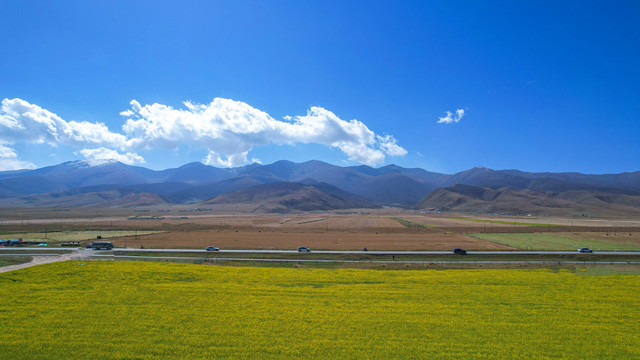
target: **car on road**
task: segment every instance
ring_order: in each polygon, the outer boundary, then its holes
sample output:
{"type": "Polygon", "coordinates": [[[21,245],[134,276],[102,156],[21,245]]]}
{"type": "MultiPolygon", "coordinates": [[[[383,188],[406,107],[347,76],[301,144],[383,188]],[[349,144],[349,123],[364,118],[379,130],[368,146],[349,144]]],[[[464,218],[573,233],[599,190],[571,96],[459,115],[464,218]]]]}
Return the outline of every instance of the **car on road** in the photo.
{"type": "Polygon", "coordinates": [[[464,250],[460,248],[456,248],[454,249],[453,250],[453,254],[460,255],[465,255],[467,254],[466,250],[464,250]]]}
{"type": "Polygon", "coordinates": [[[213,246],[208,246],[210,247],[206,247],[205,250],[208,251],[217,251],[221,250],[217,247],[213,246]]]}
{"type": "Polygon", "coordinates": [[[582,247],[578,249],[578,252],[581,253],[593,253],[593,250],[585,247],[582,247]]]}
{"type": "Polygon", "coordinates": [[[300,252],[309,252],[311,251],[308,247],[300,246],[302,247],[298,247],[297,251],[300,252]]]}

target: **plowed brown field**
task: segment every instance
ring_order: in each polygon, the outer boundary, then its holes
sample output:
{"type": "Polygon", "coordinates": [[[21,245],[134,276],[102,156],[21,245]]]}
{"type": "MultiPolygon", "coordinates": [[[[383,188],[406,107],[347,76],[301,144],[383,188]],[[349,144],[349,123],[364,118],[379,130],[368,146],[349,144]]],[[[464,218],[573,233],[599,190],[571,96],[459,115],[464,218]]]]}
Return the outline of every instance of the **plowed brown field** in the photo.
{"type": "Polygon", "coordinates": [[[202,248],[212,245],[229,249],[294,249],[299,246],[307,246],[314,249],[359,250],[366,248],[370,250],[450,250],[457,247],[473,250],[511,249],[507,246],[466,236],[467,233],[535,233],[540,232],[561,233],[582,238],[600,238],[611,241],[612,237],[621,242],[638,242],[640,231],[640,221],[636,219],[601,219],[579,218],[476,216],[448,214],[419,214],[386,209],[349,213],[254,214],[248,213],[223,213],[202,210],[186,212],[181,210],[139,212],[125,209],[103,209],[82,212],[78,210],[67,212],[41,211],[0,213],[0,232],[17,237],[29,232],[51,233],[55,231],[133,231],[139,233],[146,231],[164,231],[159,234],[113,238],[116,246],[155,248],[202,248]],[[409,220],[407,228],[397,221],[393,217],[409,220]],[[142,217],[130,219],[130,215],[142,217]]]}
{"type": "Polygon", "coordinates": [[[512,249],[507,246],[477,239],[459,234],[440,232],[402,232],[398,233],[386,232],[343,232],[333,231],[321,232],[261,230],[206,230],[200,231],[166,233],[133,237],[121,238],[112,240],[116,246],[155,248],[202,248],[213,245],[225,249],[295,249],[299,246],[305,246],[315,249],[350,250],[360,250],[366,247],[369,250],[450,250],[457,247],[468,249],[512,249]]]}

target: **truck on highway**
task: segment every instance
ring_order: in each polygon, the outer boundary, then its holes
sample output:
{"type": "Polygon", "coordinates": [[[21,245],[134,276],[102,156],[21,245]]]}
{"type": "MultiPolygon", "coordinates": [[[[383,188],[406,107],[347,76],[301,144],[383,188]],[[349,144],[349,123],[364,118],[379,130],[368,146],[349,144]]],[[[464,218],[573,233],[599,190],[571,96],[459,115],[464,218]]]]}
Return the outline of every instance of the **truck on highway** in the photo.
{"type": "Polygon", "coordinates": [[[111,250],[113,249],[113,245],[112,242],[94,242],[87,246],[87,249],[102,250],[111,250]]]}
{"type": "Polygon", "coordinates": [[[0,246],[19,246],[23,244],[23,239],[21,238],[17,238],[19,239],[0,240],[0,246]]]}

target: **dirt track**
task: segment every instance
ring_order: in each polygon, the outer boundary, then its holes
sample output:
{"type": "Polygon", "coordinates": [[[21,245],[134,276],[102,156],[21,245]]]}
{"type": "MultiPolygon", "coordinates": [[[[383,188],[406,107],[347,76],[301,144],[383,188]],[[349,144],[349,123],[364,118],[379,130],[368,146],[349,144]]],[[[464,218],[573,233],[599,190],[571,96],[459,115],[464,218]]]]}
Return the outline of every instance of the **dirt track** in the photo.
{"type": "Polygon", "coordinates": [[[85,250],[81,249],[75,251],[72,253],[58,255],[42,256],[33,256],[31,261],[26,263],[19,264],[0,267],[0,273],[8,272],[12,271],[26,268],[38,265],[56,262],[62,261],[75,260],[82,260],[85,256],[85,250]]]}

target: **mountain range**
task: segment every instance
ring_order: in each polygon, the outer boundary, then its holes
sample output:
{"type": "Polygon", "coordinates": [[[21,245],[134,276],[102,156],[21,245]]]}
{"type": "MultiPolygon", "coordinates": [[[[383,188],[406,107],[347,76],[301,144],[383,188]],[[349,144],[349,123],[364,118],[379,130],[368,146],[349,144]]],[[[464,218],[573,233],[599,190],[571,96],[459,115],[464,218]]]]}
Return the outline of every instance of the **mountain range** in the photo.
{"type": "Polygon", "coordinates": [[[583,213],[632,214],[640,213],[640,171],[616,174],[594,175],[575,173],[534,173],[515,170],[495,170],[479,167],[453,174],[436,173],[417,168],[404,168],[394,165],[377,168],[366,166],[342,167],[318,161],[298,163],[283,160],[267,165],[255,164],[234,168],[218,168],[200,163],[192,163],[176,168],[158,171],[113,161],[92,162],[74,161],[38,169],[0,172],[0,207],[63,207],[96,206],[122,207],[181,204],[201,204],[216,206],[227,204],[253,204],[262,211],[284,212],[293,211],[326,210],[391,206],[428,211],[443,211],[569,214],[583,213]]]}

